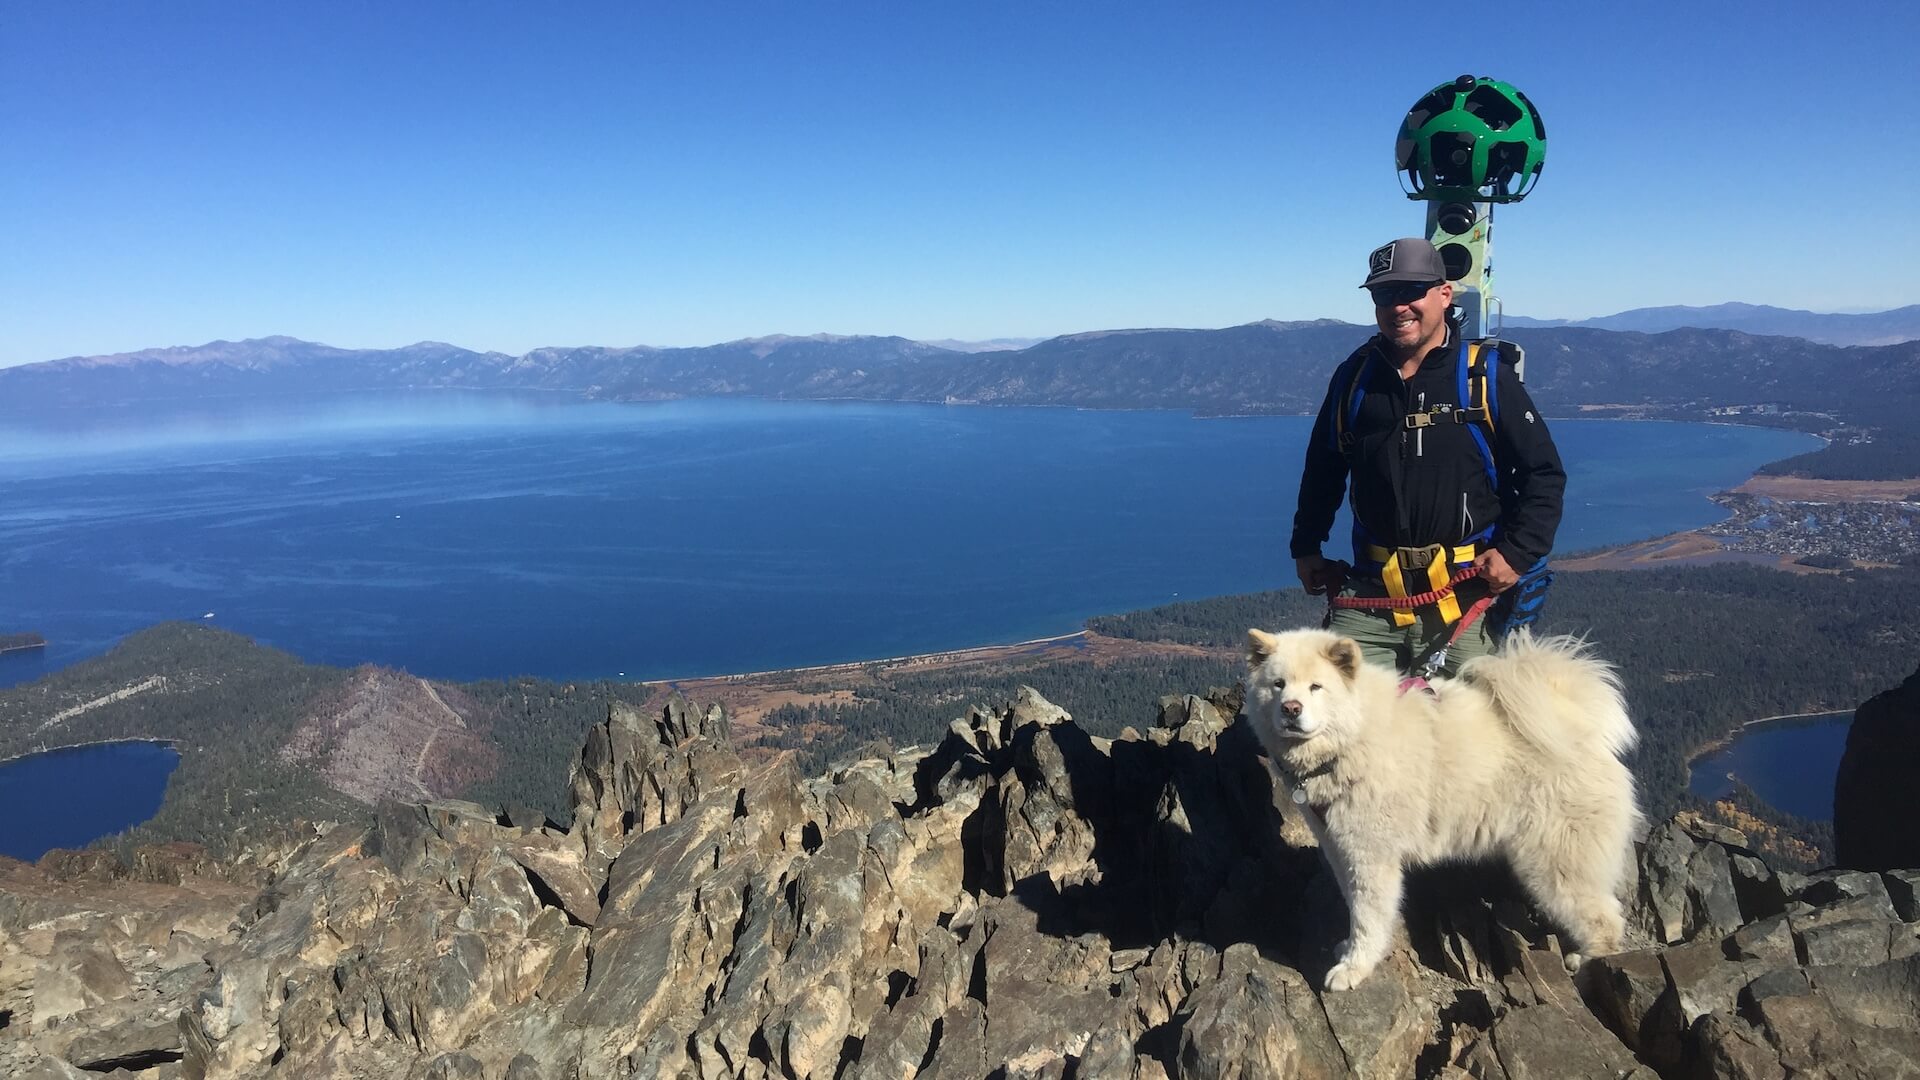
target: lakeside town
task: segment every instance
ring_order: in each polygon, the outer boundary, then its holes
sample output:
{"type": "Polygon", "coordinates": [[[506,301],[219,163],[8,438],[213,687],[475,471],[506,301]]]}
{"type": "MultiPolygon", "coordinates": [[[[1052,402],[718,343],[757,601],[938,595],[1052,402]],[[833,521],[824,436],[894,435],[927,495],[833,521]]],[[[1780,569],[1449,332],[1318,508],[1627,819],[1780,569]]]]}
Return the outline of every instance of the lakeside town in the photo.
{"type": "Polygon", "coordinates": [[[1920,485],[1912,481],[1864,482],[1805,481],[1794,478],[1758,477],[1737,489],[1711,497],[1732,515],[1726,520],[1699,530],[1727,550],[1793,559],[1803,565],[1841,570],[1853,565],[1896,565],[1920,558],[1920,485]]]}

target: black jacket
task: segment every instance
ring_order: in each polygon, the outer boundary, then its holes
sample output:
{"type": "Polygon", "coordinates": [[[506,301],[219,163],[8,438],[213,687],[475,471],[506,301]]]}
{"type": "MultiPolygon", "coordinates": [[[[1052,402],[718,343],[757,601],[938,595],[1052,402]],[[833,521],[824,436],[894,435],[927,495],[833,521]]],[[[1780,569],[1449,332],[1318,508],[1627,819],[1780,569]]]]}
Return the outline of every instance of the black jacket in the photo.
{"type": "Polygon", "coordinates": [[[1484,458],[1467,424],[1435,423],[1412,431],[1403,423],[1408,412],[1427,412],[1441,405],[1459,406],[1457,333],[1450,332],[1447,343],[1430,351],[1411,380],[1404,381],[1376,335],[1336,369],[1308,444],[1290,548],[1295,559],[1321,553],[1346,488],[1355,517],[1378,546],[1457,545],[1497,521],[1493,543],[1514,570],[1521,573],[1550,551],[1561,517],[1566,476],[1551,435],[1512,367],[1494,364],[1499,411],[1493,449],[1499,475],[1498,484],[1489,479],[1484,458]],[[1364,365],[1358,392],[1362,398],[1349,453],[1336,446],[1336,411],[1345,412],[1356,365],[1364,365]]]}

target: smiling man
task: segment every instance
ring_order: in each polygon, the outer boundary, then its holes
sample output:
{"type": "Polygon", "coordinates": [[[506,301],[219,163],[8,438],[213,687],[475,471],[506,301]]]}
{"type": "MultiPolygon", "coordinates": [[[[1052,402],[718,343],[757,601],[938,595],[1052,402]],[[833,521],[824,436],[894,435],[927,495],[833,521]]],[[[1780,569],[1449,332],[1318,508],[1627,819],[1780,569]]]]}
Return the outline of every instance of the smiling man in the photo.
{"type": "MultiPolygon", "coordinates": [[[[1290,548],[1306,591],[1369,598],[1406,598],[1432,591],[1468,564],[1480,570],[1449,599],[1408,610],[1335,608],[1328,628],[1357,641],[1373,657],[1409,672],[1446,642],[1464,613],[1477,599],[1504,592],[1550,551],[1561,514],[1566,475],[1553,440],[1513,368],[1497,359],[1496,352],[1462,340],[1443,261],[1429,241],[1406,237],[1372,251],[1364,287],[1372,297],[1379,332],[1336,369],[1307,449],[1290,548]],[[1352,567],[1327,560],[1321,553],[1344,495],[1350,501],[1354,522],[1352,567]]],[[[1490,619],[1476,619],[1447,650],[1448,672],[1466,659],[1492,651],[1498,640],[1490,619]]]]}

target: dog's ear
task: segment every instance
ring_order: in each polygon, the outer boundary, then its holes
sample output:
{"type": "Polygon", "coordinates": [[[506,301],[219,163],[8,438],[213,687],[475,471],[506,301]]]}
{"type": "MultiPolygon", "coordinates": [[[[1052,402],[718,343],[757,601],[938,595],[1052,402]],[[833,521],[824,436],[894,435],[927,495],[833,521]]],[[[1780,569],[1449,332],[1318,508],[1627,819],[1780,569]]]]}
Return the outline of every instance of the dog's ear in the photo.
{"type": "Polygon", "coordinates": [[[1279,644],[1278,636],[1256,629],[1249,629],[1247,636],[1248,658],[1250,664],[1259,664],[1275,652],[1279,644]]]}
{"type": "Polygon", "coordinates": [[[1356,676],[1362,661],[1360,648],[1355,641],[1345,638],[1340,638],[1328,646],[1325,653],[1326,657],[1342,674],[1348,681],[1352,681],[1356,676]]]}

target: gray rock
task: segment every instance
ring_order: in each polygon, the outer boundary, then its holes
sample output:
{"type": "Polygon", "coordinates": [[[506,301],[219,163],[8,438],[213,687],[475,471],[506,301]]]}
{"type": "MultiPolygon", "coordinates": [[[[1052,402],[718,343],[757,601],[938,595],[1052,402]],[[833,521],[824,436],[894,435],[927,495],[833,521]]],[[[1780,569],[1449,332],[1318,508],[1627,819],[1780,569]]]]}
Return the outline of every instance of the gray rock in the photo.
{"type": "Polygon", "coordinates": [[[1000,1062],[990,1062],[985,1047],[987,1018],[984,1005],[975,998],[963,998],[940,1018],[941,1038],[927,1066],[917,1074],[930,1080],[976,1080],[987,1075],[1000,1062]]]}
{"type": "Polygon", "coordinates": [[[517,1053],[508,1064],[502,1080],[549,1080],[549,1074],[545,1071],[537,1059],[527,1053],[517,1053]]]}
{"type": "Polygon", "coordinates": [[[1708,842],[1702,844],[1694,854],[1688,865],[1689,936],[1704,934],[1724,935],[1739,927],[1744,921],[1731,861],[1726,848],[1719,843],[1708,842]]]}
{"type": "Polygon", "coordinates": [[[1615,1077],[1629,1075],[1637,1063],[1628,1049],[1597,1024],[1582,1023],[1579,1016],[1550,1004],[1524,1008],[1511,1008],[1496,1018],[1487,1034],[1469,1049],[1464,1057],[1471,1072],[1476,1061],[1485,1072],[1515,1080],[1556,1080],[1568,1077],[1615,1077]]]}
{"type": "Polygon", "coordinates": [[[1909,923],[1920,921],[1920,870],[1903,869],[1886,871],[1881,875],[1891,902],[1900,918],[1909,923]]]}
{"type": "Polygon", "coordinates": [[[52,950],[38,965],[33,981],[33,1017],[36,1024],[43,1026],[129,996],[134,988],[131,977],[108,942],[70,931],[56,932],[52,950]]]}
{"type": "Polygon", "coordinates": [[[484,1071],[480,1061],[468,1053],[450,1052],[436,1057],[420,1075],[421,1080],[483,1080],[484,1071]]]}
{"type": "Polygon", "coordinates": [[[1826,869],[1808,875],[1805,881],[1790,894],[1791,899],[1800,900],[1815,906],[1827,906],[1849,900],[1866,899],[1887,899],[1887,889],[1882,875],[1874,872],[1839,869],[1826,869]]]}
{"type": "Polygon", "coordinates": [[[1909,957],[1870,966],[1816,967],[1808,968],[1808,979],[1820,996],[1842,1015],[1865,1027],[1888,1032],[1897,1031],[1920,1034],[1920,956],[1909,957]]]}
{"type": "Polygon", "coordinates": [[[1219,977],[1195,989],[1184,1006],[1177,1058],[1180,1077],[1229,1079],[1276,1077],[1329,1078],[1349,1075],[1350,1069],[1307,981],[1299,973],[1266,960],[1250,949],[1236,947],[1227,951],[1219,977]]]}
{"type": "Polygon", "coordinates": [[[1688,1025],[1658,950],[1641,950],[1599,958],[1591,962],[1581,973],[1597,1009],[1597,1015],[1626,1046],[1663,1072],[1677,1070],[1682,1062],[1683,1038],[1688,1025]]]}
{"type": "Polygon", "coordinates": [[[1784,911],[1787,898],[1779,876],[1761,859],[1747,851],[1730,851],[1729,855],[1734,887],[1743,918],[1750,921],[1780,914],[1784,911]]]}
{"type": "Polygon", "coordinates": [[[1729,958],[1740,960],[1784,961],[1795,962],[1797,957],[1797,946],[1789,919],[1784,915],[1774,915],[1743,926],[1727,938],[1727,947],[1729,958]]]}
{"type": "MultiPolygon", "coordinates": [[[[1703,1018],[1687,1032],[1688,1055],[1693,1064],[1692,1075],[1723,1080],[1784,1080],[1788,1073],[1776,1048],[1769,1043],[1764,1033],[1734,1014],[1714,1013],[1703,1018]]],[[[1670,1071],[1667,1075],[1682,1075],[1670,1071]]]]}
{"type": "Polygon", "coordinates": [[[1773,997],[1788,996],[1799,996],[1812,993],[1812,988],[1804,971],[1797,968],[1778,968],[1764,973],[1750,982],[1741,991],[1739,1005],[1743,1010],[1750,1010],[1759,1002],[1773,997]]]}
{"type": "Polygon", "coordinates": [[[1672,943],[1684,940],[1688,933],[1691,908],[1687,892],[1690,863],[1698,846],[1678,823],[1668,822],[1654,827],[1649,834],[1640,856],[1640,905],[1646,929],[1660,943],[1672,943]]]}
{"type": "Polygon", "coordinates": [[[1920,1038],[1905,1030],[1863,1026],[1838,1013],[1824,994],[1770,997],[1754,1003],[1755,1020],[1767,1043],[1778,1050],[1778,1059],[1790,1075],[1874,1078],[1908,1078],[1920,1076],[1920,1038]]]}
{"type": "Polygon", "coordinates": [[[1396,951],[1360,986],[1344,992],[1320,995],[1326,1022],[1352,1075],[1383,1078],[1411,1075],[1438,1017],[1407,953],[1396,951]]]}
{"type": "Polygon", "coordinates": [[[117,1068],[143,1069],[179,1059],[183,1053],[183,1041],[178,1021],[172,1018],[146,1019],[131,1018],[104,1028],[86,1032],[68,1044],[64,1055],[68,1061],[90,1072],[109,1072],[117,1068]]]}
{"type": "Polygon", "coordinates": [[[92,1075],[64,1061],[50,1057],[42,1057],[23,1071],[16,1074],[17,1080],[96,1080],[92,1075]]]}
{"type": "Polygon", "coordinates": [[[1107,940],[1095,934],[1064,938],[1041,929],[1041,912],[1016,899],[995,901],[982,908],[981,926],[983,938],[976,963],[980,978],[969,989],[982,996],[989,1018],[984,1046],[990,1060],[1025,1061],[1030,1069],[1048,1068],[1047,1062],[1083,1054],[1091,1031],[1114,1027],[1133,1035],[1126,1025],[1134,1011],[1133,983],[1109,972],[1111,949],[1107,940]]]}
{"type": "Polygon", "coordinates": [[[1890,959],[1891,927],[1888,923],[1876,920],[1853,919],[1831,922],[1795,931],[1795,938],[1801,962],[1813,966],[1837,965],[1868,966],[1885,962],[1890,959]]]}

